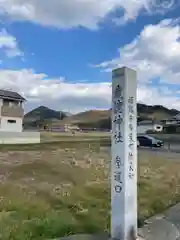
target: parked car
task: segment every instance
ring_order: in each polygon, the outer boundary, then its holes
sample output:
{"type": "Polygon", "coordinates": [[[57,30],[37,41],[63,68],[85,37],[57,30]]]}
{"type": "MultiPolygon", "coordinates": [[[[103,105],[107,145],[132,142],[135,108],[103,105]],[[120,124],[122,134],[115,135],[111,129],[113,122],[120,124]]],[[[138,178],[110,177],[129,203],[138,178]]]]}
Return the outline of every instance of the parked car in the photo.
{"type": "Polygon", "coordinates": [[[148,135],[141,135],[137,136],[137,141],[139,142],[139,146],[152,147],[162,147],[164,144],[165,143],[161,140],[155,138],[148,135]]]}

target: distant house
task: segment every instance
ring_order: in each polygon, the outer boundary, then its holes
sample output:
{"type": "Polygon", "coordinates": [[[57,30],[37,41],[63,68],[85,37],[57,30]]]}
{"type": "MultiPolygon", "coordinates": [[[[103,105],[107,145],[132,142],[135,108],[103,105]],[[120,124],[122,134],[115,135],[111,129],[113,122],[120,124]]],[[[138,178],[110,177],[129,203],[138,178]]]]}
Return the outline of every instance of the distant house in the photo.
{"type": "Polygon", "coordinates": [[[23,120],[24,114],[23,103],[25,100],[22,96],[15,92],[4,90],[0,90],[0,131],[7,132],[22,132],[23,120]]]}
{"type": "Polygon", "coordinates": [[[76,125],[72,124],[56,123],[55,125],[54,123],[52,127],[50,127],[51,131],[58,132],[69,132],[76,131],[80,131],[80,128],[76,125]]]}
{"type": "Polygon", "coordinates": [[[161,123],[164,125],[175,125],[180,124],[180,120],[172,119],[169,119],[165,120],[161,120],[161,123]]]}
{"type": "Polygon", "coordinates": [[[143,120],[145,121],[138,122],[137,127],[137,133],[140,134],[144,134],[148,132],[146,131],[161,132],[163,129],[163,125],[158,122],[157,122],[150,120],[143,120]]]}
{"type": "Polygon", "coordinates": [[[180,114],[178,114],[176,115],[170,119],[160,121],[164,124],[163,131],[167,133],[180,133],[180,114]]]}
{"type": "Polygon", "coordinates": [[[173,125],[180,124],[180,114],[178,114],[173,117],[169,119],[166,119],[160,121],[165,125],[173,125]]]}
{"type": "Polygon", "coordinates": [[[180,120],[180,113],[176,115],[171,119],[174,120],[180,120]]]}

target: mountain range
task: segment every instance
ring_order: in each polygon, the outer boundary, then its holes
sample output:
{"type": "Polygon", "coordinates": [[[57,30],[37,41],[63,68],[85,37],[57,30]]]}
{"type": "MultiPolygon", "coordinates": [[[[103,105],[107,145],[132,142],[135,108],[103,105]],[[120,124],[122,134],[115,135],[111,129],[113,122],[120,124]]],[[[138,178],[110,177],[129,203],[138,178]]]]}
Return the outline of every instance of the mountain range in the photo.
{"type": "MultiPolygon", "coordinates": [[[[107,128],[109,128],[111,124],[111,109],[105,110],[92,110],[83,112],[76,114],[72,114],[61,111],[57,111],[44,106],[40,106],[27,113],[24,117],[24,127],[38,127],[36,126],[43,127],[44,125],[53,126],[57,126],[63,124],[75,124],[81,127],[107,128]]],[[[138,121],[151,119],[158,120],[169,119],[180,113],[177,109],[169,109],[165,107],[158,105],[153,106],[137,103],[138,121]]]]}

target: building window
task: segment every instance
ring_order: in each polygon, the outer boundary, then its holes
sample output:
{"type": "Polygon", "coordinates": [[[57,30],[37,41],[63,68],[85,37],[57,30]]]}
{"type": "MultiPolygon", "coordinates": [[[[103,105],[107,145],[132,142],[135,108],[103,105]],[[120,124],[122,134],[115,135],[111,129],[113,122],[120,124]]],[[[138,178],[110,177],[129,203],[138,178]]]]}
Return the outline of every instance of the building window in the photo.
{"type": "Polygon", "coordinates": [[[8,123],[16,123],[16,120],[8,120],[8,123]]]}

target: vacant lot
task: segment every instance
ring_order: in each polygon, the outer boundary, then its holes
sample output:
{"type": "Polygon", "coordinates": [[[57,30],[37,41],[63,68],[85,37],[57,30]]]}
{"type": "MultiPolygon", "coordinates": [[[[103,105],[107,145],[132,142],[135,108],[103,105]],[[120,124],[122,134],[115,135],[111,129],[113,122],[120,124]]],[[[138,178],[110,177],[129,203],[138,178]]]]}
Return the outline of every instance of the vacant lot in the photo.
{"type": "MultiPolygon", "coordinates": [[[[25,146],[18,149],[18,145],[14,150],[3,149],[0,153],[0,206],[1,210],[0,215],[0,239],[7,240],[32,240],[47,239],[59,237],[73,233],[109,231],[109,225],[110,200],[109,175],[110,156],[108,151],[100,149],[97,144],[81,143],[72,145],[67,144],[61,147],[57,144],[46,144],[39,148],[32,146],[31,150],[25,146]]],[[[168,206],[180,201],[180,165],[179,161],[175,159],[171,161],[164,156],[159,157],[154,154],[141,152],[138,157],[139,165],[139,179],[138,183],[139,191],[138,195],[139,215],[140,220],[162,210],[168,206]]]]}

